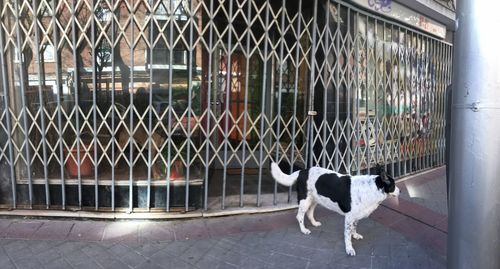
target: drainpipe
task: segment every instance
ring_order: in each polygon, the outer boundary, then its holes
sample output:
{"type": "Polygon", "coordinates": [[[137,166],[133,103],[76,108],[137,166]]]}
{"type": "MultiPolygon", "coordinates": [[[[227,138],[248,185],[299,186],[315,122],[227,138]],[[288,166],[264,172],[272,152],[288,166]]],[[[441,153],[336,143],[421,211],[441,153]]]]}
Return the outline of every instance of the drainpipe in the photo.
{"type": "Polygon", "coordinates": [[[450,196],[448,246],[448,268],[491,268],[500,269],[500,98],[500,39],[498,33],[500,26],[500,17],[497,12],[500,8],[500,1],[480,0],[462,0],[457,2],[457,26],[453,62],[453,89],[451,139],[450,196]]]}

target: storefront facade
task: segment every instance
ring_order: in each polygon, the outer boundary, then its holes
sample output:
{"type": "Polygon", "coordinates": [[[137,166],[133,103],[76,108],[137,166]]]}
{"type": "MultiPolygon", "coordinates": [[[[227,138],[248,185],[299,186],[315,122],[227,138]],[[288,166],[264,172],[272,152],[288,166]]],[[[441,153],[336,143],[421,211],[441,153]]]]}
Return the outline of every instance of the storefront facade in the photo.
{"type": "Polygon", "coordinates": [[[423,16],[416,25],[401,22],[381,13],[399,9],[392,1],[355,1],[351,2],[321,1],[167,1],[89,1],[3,1],[0,39],[1,83],[0,98],[0,203],[3,208],[133,212],[191,212],[251,208],[275,208],[296,203],[293,191],[276,185],[268,171],[270,161],[278,161],[286,168],[319,165],[350,174],[368,173],[377,163],[384,164],[392,174],[399,177],[442,165],[444,161],[444,91],[450,80],[452,45],[444,41],[447,28],[423,16]]]}

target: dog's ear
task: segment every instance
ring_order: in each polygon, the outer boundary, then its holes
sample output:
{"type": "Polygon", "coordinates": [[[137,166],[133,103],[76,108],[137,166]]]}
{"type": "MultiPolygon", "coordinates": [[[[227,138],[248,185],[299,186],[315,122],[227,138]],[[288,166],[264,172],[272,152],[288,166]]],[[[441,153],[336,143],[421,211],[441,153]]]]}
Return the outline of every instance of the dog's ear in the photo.
{"type": "Polygon", "coordinates": [[[379,175],[381,175],[381,173],[385,171],[384,166],[379,163],[375,166],[375,173],[379,175]]]}
{"type": "Polygon", "coordinates": [[[384,183],[389,185],[390,184],[391,184],[390,178],[384,170],[380,175],[381,178],[384,183]]]}

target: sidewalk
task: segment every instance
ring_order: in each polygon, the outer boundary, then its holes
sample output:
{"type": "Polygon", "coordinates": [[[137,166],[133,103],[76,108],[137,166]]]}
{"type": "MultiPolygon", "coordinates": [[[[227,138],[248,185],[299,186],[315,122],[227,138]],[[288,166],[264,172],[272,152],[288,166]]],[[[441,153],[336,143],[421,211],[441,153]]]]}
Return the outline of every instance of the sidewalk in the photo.
{"type": "Polygon", "coordinates": [[[370,218],[360,221],[357,231],[365,237],[360,241],[352,241],[357,255],[351,258],[345,254],[343,235],[343,216],[318,208],[316,218],[324,225],[314,228],[306,221],[306,225],[313,232],[309,235],[301,235],[295,218],[296,210],[274,213],[173,221],[116,221],[17,219],[7,218],[0,219],[0,268],[385,268],[446,268],[447,213],[446,208],[445,169],[441,167],[397,183],[402,192],[399,199],[388,200],[375,211],[370,218]]]}

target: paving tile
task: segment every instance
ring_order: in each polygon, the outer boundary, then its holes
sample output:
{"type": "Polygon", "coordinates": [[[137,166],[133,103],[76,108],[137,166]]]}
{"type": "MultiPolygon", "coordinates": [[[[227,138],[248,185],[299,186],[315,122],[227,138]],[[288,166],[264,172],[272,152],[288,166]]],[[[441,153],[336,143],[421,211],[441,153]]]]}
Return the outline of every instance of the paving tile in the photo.
{"type": "Polygon", "coordinates": [[[229,264],[215,257],[210,255],[207,255],[203,257],[194,265],[200,268],[215,268],[213,269],[229,268],[233,269],[238,268],[238,267],[229,264]]]}
{"type": "Polygon", "coordinates": [[[427,228],[428,226],[418,221],[411,218],[406,217],[400,221],[391,225],[391,228],[414,240],[419,238],[423,230],[427,228]]]}
{"type": "Polygon", "coordinates": [[[196,264],[199,259],[206,255],[213,246],[213,242],[208,240],[205,240],[194,243],[191,247],[187,249],[179,256],[178,257],[186,262],[190,263],[191,264],[196,264]]]}
{"type": "Polygon", "coordinates": [[[95,221],[76,221],[66,239],[74,240],[91,241],[101,241],[103,238],[103,234],[105,229],[108,224],[107,222],[95,221]]]}
{"type": "Polygon", "coordinates": [[[58,258],[47,263],[43,263],[43,267],[49,269],[66,269],[71,268],[71,265],[62,258],[58,258]]]}
{"type": "Polygon", "coordinates": [[[58,240],[65,239],[74,225],[74,223],[66,221],[46,221],[31,237],[33,239],[45,239],[58,240]]]}
{"type": "Polygon", "coordinates": [[[210,237],[208,230],[205,224],[205,220],[189,220],[189,221],[178,223],[176,223],[174,227],[175,237],[176,240],[194,240],[205,239],[210,237]]]}
{"type": "Polygon", "coordinates": [[[175,240],[175,233],[173,230],[173,225],[163,223],[153,222],[147,222],[139,224],[139,242],[141,243],[154,242],[171,241],[175,240]]]}
{"type": "Polygon", "coordinates": [[[80,263],[75,265],[72,265],[72,268],[77,269],[92,269],[99,268],[99,265],[95,262],[91,260],[88,261],[84,263],[80,263]]]}
{"type": "Polygon", "coordinates": [[[242,232],[242,227],[246,224],[241,221],[241,223],[238,217],[232,216],[234,217],[216,218],[206,219],[205,223],[208,233],[211,237],[224,236],[234,234],[238,234],[242,232]]]}
{"type": "Polygon", "coordinates": [[[0,254],[0,268],[15,268],[15,266],[11,259],[9,257],[6,253],[2,251],[0,254]]]}
{"type": "Polygon", "coordinates": [[[30,241],[29,247],[33,254],[37,255],[48,251],[55,251],[54,249],[58,246],[65,243],[61,240],[30,240],[29,243],[30,241]]]}
{"type": "Polygon", "coordinates": [[[25,257],[25,258],[14,262],[14,263],[17,268],[30,269],[37,269],[42,268],[43,265],[37,259],[33,257],[25,257]]]}
{"type": "Polygon", "coordinates": [[[170,243],[162,242],[160,243],[144,243],[134,247],[132,247],[134,251],[145,257],[150,257],[160,251],[165,249],[165,247],[170,243]]]}
{"type": "MultiPolygon", "coordinates": [[[[149,260],[147,260],[145,261],[136,267],[134,268],[139,269],[161,269],[162,267],[154,263],[149,260]]],[[[112,268],[121,269],[125,267],[110,267],[110,269],[112,268]]]]}
{"type": "Polygon", "coordinates": [[[192,268],[197,267],[193,265],[185,262],[163,251],[157,253],[150,258],[150,261],[163,268],[180,268],[178,269],[187,268],[192,268]]]}
{"type": "Polygon", "coordinates": [[[391,226],[405,218],[406,217],[397,212],[381,205],[371,214],[369,218],[374,220],[386,226],[391,226]]]}
{"type": "Polygon", "coordinates": [[[431,227],[427,227],[427,228],[423,230],[418,241],[430,247],[434,250],[439,254],[442,255],[446,255],[447,249],[447,235],[444,233],[431,227]]]}
{"type": "Polygon", "coordinates": [[[74,267],[84,264],[85,264],[92,260],[90,257],[83,252],[78,250],[75,250],[75,251],[67,253],[64,254],[64,258],[74,267]]]}
{"type": "Polygon", "coordinates": [[[448,218],[446,217],[435,225],[436,228],[444,232],[448,233],[448,218]]]}
{"type": "Polygon", "coordinates": [[[273,253],[270,258],[270,265],[274,268],[306,268],[309,262],[309,260],[304,258],[280,254],[278,253],[273,253]]]}
{"type": "Polygon", "coordinates": [[[0,238],[2,238],[4,237],[8,227],[11,225],[12,221],[11,219],[1,219],[0,217],[0,238]]]}
{"type": "Polygon", "coordinates": [[[135,252],[131,251],[130,251],[120,257],[119,260],[130,267],[135,267],[141,264],[147,260],[148,259],[140,255],[135,252]]]}
{"type": "Polygon", "coordinates": [[[103,237],[103,241],[117,242],[121,241],[126,242],[138,242],[139,234],[139,222],[129,221],[121,221],[117,222],[111,222],[105,227],[103,237]]]}
{"type": "Polygon", "coordinates": [[[35,257],[43,264],[51,263],[52,261],[57,260],[62,258],[63,256],[55,250],[53,249],[46,249],[46,251],[36,254],[35,257]]]}
{"type": "Polygon", "coordinates": [[[43,222],[39,221],[24,220],[22,221],[15,221],[10,224],[7,229],[4,237],[7,238],[26,239],[31,238],[31,237],[38,229],[38,228],[42,226],[43,222]]]}

